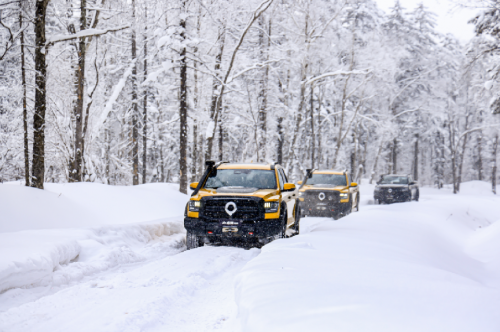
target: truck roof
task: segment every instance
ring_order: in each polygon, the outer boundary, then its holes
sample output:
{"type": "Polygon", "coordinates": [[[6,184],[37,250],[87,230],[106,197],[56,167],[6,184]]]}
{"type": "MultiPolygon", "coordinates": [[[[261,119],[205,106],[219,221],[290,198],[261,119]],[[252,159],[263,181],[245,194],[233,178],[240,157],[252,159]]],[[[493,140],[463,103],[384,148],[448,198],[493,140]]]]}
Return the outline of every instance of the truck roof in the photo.
{"type": "Polygon", "coordinates": [[[347,171],[343,171],[327,170],[316,170],[312,173],[315,174],[333,174],[344,175],[342,174],[347,173],[347,171]]]}
{"type": "Polygon", "coordinates": [[[265,170],[270,170],[274,169],[274,165],[263,163],[224,163],[217,167],[217,169],[246,169],[265,170]]]}

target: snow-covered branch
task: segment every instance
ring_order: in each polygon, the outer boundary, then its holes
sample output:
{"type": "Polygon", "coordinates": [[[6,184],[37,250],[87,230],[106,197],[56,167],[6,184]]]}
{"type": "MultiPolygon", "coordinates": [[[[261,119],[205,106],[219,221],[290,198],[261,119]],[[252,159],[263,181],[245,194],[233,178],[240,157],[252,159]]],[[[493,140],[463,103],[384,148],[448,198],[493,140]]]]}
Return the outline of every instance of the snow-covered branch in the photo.
{"type": "Polygon", "coordinates": [[[80,38],[98,36],[106,34],[110,32],[115,32],[127,29],[131,26],[127,25],[126,26],[116,27],[105,29],[86,29],[71,35],[55,35],[47,38],[47,42],[46,45],[51,45],[59,42],[72,40],[80,38]]]}
{"type": "Polygon", "coordinates": [[[330,77],[340,76],[357,75],[367,75],[371,73],[373,71],[370,69],[367,69],[363,70],[357,70],[347,71],[341,70],[333,72],[323,74],[313,78],[303,83],[305,85],[309,85],[325,78],[330,77]]]}

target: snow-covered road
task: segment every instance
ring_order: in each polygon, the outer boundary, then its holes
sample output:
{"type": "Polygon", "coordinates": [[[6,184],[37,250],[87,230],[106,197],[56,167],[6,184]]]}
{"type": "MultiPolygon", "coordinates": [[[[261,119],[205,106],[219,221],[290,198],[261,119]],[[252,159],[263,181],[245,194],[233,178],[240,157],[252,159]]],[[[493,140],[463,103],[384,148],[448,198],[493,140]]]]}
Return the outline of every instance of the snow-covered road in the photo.
{"type": "MultiPolygon", "coordinates": [[[[33,301],[28,302],[0,313],[0,330],[5,331],[174,331],[206,331],[219,330],[234,331],[235,318],[237,309],[234,300],[233,278],[245,264],[260,252],[256,249],[250,251],[236,248],[218,247],[205,247],[190,251],[186,251],[149,262],[121,267],[83,280],[73,285],[62,287],[56,292],[38,289],[23,290],[25,292],[50,293],[33,301]]],[[[163,249],[167,255],[173,251],[167,247],[163,249]]],[[[22,296],[21,289],[18,294],[22,296]]]]}
{"type": "Polygon", "coordinates": [[[362,211],[336,221],[325,218],[306,218],[301,220],[301,235],[273,242],[262,249],[247,250],[227,247],[204,247],[185,252],[182,216],[147,222],[87,229],[45,230],[0,233],[0,288],[0,332],[35,331],[177,331],[273,331],[405,331],[498,331],[500,323],[496,310],[500,304],[500,231],[500,199],[484,192],[483,184],[465,186],[469,193],[455,196],[446,191],[424,189],[421,202],[376,206],[371,204],[371,186],[362,186],[362,211]],[[17,254],[12,252],[21,248],[26,251],[17,254]]]}
{"type": "MultiPolygon", "coordinates": [[[[204,247],[186,252],[181,235],[150,242],[141,249],[141,253],[146,259],[137,263],[125,264],[113,269],[83,278],[68,285],[35,287],[26,289],[12,289],[0,295],[0,331],[107,331],[223,331],[232,332],[240,330],[234,291],[234,278],[246,264],[260,253],[259,249],[244,250],[240,248],[222,247],[204,247]]],[[[327,218],[306,218],[302,224],[302,233],[308,233],[327,218]]]]}

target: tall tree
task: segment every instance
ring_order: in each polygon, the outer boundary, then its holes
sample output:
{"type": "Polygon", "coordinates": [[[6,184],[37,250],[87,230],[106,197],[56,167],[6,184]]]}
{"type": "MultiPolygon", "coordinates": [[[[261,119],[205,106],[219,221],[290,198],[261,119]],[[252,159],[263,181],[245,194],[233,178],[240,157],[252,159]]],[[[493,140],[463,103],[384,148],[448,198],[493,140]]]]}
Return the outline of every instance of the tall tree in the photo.
{"type": "Polygon", "coordinates": [[[46,52],[47,51],[46,42],[45,24],[46,20],[46,12],[49,0],[37,0],[35,8],[34,28],[35,33],[35,107],[33,121],[33,146],[32,169],[32,179],[31,186],[40,189],[44,189],[45,169],[45,128],[46,102],[47,96],[46,85],[47,75],[46,52]]]}
{"type": "Polygon", "coordinates": [[[187,64],[186,51],[187,53],[186,44],[186,19],[187,15],[186,0],[182,1],[180,20],[179,27],[180,25],[180,40],[181,44],[179,64],[180,64],[180,91],[179,95],[180,103],[179,111],[180,125],[180,139],[179,143],[180,153],[179,167],[180,173],[180,192],[186,194],[187,194],[187,177],[188,173],[187,160],[187,133],[188,135],[187,126],[187,64]]]}

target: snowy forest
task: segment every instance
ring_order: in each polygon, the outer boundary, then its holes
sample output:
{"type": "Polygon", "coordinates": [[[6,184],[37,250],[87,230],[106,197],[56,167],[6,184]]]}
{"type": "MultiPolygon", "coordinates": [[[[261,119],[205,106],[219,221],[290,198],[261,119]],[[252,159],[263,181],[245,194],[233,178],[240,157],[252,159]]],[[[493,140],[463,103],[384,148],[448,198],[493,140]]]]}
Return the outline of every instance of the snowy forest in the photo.
{"type": "Polygon", "coordinates": [[[423,6],[404,8],[397,0],[389,12],[382,11],[373,0],[170,0],[0,0],[0,181],[24,181],[26,185],[43,189],[44,182],[98,182],[113,185],[136,185],[140,183],[169,182],[179,183],[181,192],[187,193],[187,183],[199,180],[206,160],[227,160],[237,162],[279,162],[294,181],[301,179],[307,168],[348,169],[356,180],[376,181],[381,174],[392,173],[410,174],[422,185],[454,184],[454,191],[459,192],[461,182],[473,180],[495,181],[500,119],[500,53],[500,0],[491,0],[481,14],[469,22],[475,26],[476,36],[467,43],[436,31],[436,15],[423,6]]]}

